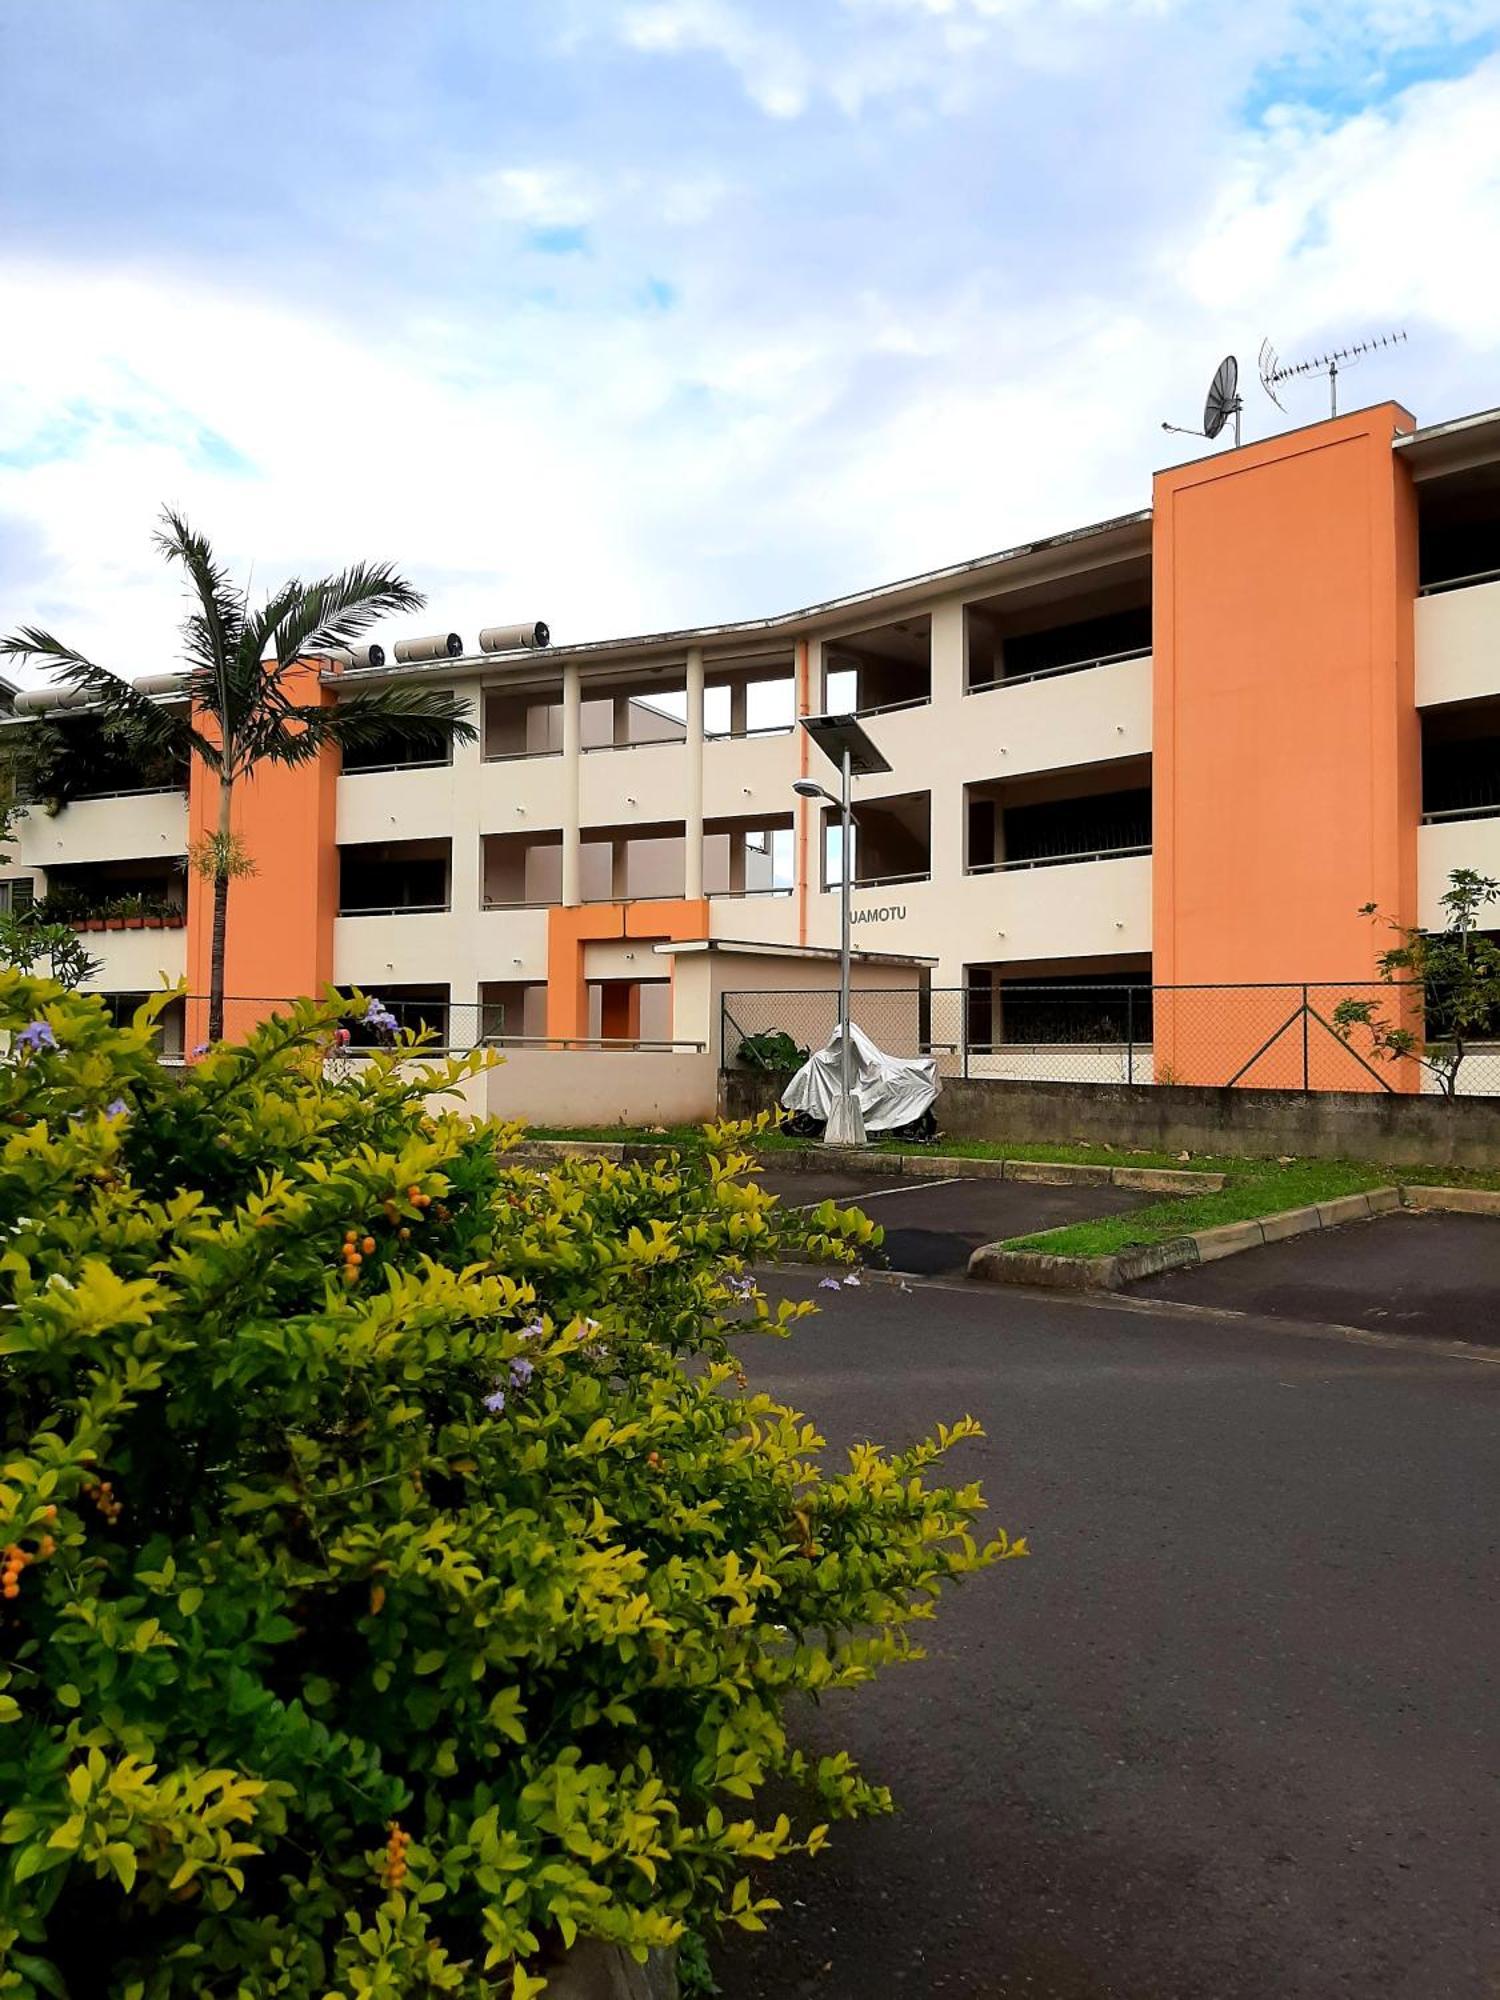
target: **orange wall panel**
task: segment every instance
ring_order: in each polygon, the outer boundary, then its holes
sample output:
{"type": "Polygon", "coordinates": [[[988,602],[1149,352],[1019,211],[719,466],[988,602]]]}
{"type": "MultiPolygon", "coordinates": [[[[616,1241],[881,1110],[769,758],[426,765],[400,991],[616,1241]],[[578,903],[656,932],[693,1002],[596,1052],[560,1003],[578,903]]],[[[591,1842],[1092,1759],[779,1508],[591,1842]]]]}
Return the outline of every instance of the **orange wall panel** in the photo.
{"type": "Polygon", "coordinates": [[[548,910],[547,1036],[554,1039],[587,1038],[589,1013],[584,947],[588,941],[621,937],[680,942],[709,937],[709,907],[706,899],[678,899],[554,907],[548,910]]]}
{"type": "MultiPolygon", "coordinates": [[[[1156,984],[1328,982],[1315,1003],[1329,1013],[1344,982],[1373,979],[1378,939],[1359,907],[1373,900],[1401,923],[1416,922],[1416,843],[1420,812],[1420,733],[1414,698],[1415,503],[1408,475],[1390,445],[1413,421],[1390,403],[1157,475],[1154,518],[1153,953],[1156,984]]],[[[1216,1003],[1206,994],[1161,999],[1156,1060],[1181,1082],[1222,1082],[1275,1028],[1278,1003],[1243,999],[1216,1003]]],[[[1300,1024],[1247,1081],[1302,1081],[1300,1024]]],[[[1344,1088],[1374,1082],[1315,1025],[1317,1081],[1332,1063],[1344,1088]]]]}
{"type": "MultiPolygon", "coordinates": [[[[320,994],[332,981],[334,923],[339,895],[336,817],[338,754],[330,749],[308,764],[293,766],[264,765],[234,788],[233,824],[255,866],[255,873],[230,883],[226,951],[226,1000],[263,1003],[320,994]]],[[[211,884],[190,871],[188,893],[187,958],[190,992],[200,997],[209,991],[213,896],[211,884]]],[[[194,842],[217,828],[219,786],[212,774],[195,761],[190,782],[190,834],[194,842]]],[[[234,1039],[272,1011],[269,1005],[226,1005],[226,1034],[234,1039]]],[[[317,667],[309,665],[288,689],[293,699],[308,704],[332,698],[320,685],[317,667]]],[[[207,1008],[190,1007],[189,1047],[205,1040],[207,1008]]]]}

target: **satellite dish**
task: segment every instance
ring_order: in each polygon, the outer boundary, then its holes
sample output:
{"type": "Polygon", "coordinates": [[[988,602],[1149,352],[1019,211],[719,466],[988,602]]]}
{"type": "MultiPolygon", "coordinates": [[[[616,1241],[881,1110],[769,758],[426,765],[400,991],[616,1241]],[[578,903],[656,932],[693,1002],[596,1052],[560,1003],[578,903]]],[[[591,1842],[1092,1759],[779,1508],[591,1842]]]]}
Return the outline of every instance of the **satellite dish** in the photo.
{"type": "Polygon", "coordinates": [[[1211,440],[1218,438],[1230,416],[1234,418],[1234,443],[1237,449],[1241,441],[1241,415],[1243,404],[1238,392],[1238,363],[1235,356],[1229,354],[1220,364],[1214,375],[1206,397],[1201,431],[1164,422],[1161,429],[1177,434],[1203,436],[1211,440]]]}
{"type": "Polygon", "coordinates": [[[1229,355],[1220,364],[1212,380],[1205,402],[1203,429],[1204,435],[1211,440],[1217,437],[1231,415],[1237,416],[1243,407],[1238,394],[1238,363],[1236,357],[1229,355]]]}

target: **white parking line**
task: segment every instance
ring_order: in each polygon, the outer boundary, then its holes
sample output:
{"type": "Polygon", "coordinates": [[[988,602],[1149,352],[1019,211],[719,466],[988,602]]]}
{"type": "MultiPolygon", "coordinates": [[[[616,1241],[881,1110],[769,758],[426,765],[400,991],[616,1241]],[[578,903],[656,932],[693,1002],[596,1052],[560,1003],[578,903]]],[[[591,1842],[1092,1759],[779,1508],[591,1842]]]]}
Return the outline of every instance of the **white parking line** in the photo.
{"type": "Polygon", "coordinates": [[[971,1184],[976,1177],[959,1176],[933,1180],[916,1180],[909,1185],[873,1190],[868,1193],[826,1196],[814,1201],[795,1205],[795,1213],[821,1206],[825,1199],[860,1206],[869,1201],[887,1196],[933,1190],[959,1184],[971,1184]]]}

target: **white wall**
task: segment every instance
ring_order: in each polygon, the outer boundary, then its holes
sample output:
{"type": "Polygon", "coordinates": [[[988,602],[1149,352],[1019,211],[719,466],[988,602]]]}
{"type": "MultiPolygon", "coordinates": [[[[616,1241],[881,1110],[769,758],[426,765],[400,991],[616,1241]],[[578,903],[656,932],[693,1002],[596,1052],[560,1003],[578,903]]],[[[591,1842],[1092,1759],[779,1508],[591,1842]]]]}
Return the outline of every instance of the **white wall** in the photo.
{"type": "Polygon", "coordinates": [[[1449,590],[1418,598],[1415,607],[1415,656],[1416,698],[1419,706],[1431,706],[1500,693],[1500,581],[1449,590]]]}
{"type": "Polygon", "coordinates": [[[550,1126],[666,1125],[699,1122],[712,1118],[716,1112],[717,1058],[711,1051],[696,1056],[687,1052],[509,1049],[502,1064],[487,1074],[487,1109],[491,1116],[550,1126]]]}

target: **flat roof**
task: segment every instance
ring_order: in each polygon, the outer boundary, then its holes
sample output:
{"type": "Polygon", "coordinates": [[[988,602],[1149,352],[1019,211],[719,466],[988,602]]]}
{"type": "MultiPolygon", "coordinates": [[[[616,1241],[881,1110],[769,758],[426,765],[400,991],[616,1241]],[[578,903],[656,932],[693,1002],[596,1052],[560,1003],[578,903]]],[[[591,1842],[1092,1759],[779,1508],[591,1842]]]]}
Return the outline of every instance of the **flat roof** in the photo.
{"type": "MultiPolygon", "coordinates": [[[[716,939],[658,942],[653,948],[655,955],[725,954],[836,962],[841,958],[839,949],[834,947],[716,939]]],[[[856,948],[851,951],[851,964],[917,966],[933,967],[939,963],[938,958],[912,954],[865,951],[856,948]]]]}
{"type": "Polygon", "coordinates": [[[1420,428],[1395,438],[1394,447],[1409,462],[1414,480],[1420,481],[1500,459],[1500,409],[1493,409],[1443,423],[1420,428]]]}
{"type": "Polygon", "coordinates": [[[992,571],[1043,566],[1047,557],[1076,551],[1099,559],[1112,541],[1121,544],[1120,557],[1149,553],[1150,507],[865,590],[763,618],[727,622],[534,650],[464,656],[427,663],[346,670],[324,676],[340,685],[422,677],[448,678],[522,667],[534,675],[553,662],[585,661],[684,650],[690,645],[728,646],[741,641],[790,639],[847,620],[851,614],[869,610],[894,614],[908,603],[946,585],[970,581],[992,571]]]}

